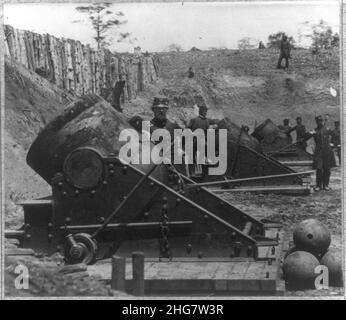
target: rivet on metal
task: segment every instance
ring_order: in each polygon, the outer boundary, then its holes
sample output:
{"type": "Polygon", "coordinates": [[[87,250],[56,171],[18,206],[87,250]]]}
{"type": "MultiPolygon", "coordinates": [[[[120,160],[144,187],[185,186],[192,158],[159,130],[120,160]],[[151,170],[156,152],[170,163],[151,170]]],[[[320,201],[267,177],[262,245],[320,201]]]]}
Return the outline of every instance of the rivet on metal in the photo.
{"type": "Polygon", "coordinates": [[[67,224],[71,223],[71,218],[70,217],[66,217],[65,220],[66,225],[67,224]]]}

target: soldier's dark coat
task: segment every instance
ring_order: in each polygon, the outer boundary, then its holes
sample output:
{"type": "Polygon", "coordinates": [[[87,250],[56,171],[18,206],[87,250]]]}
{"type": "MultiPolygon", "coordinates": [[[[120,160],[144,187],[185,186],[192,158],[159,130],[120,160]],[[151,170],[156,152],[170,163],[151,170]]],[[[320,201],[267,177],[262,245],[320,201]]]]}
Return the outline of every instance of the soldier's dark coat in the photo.
{"type": "Polygon", "coordinates": [[[316,133],[313,135],[315,143],[315,149],[313,159],[313,168],[316,169],[323,170],[332,168],[336,166],[336,163],[333,151],[332,151],[329,140],[329,134],[328,130],[324,127],[315,129],[316,133]]]}
{"type": "Polygon", "coordinates": [[[189,128],[193,131],[197,129],[201,129],[206,131],[210,126],[210,125],[217,124],[218,122],[218,120],[210,119],[199,116],[192,119],[191,120],[188,126],[188,128],[189,128]]]}
{"type": "MultiPolygon", "coordinates": [[[[302,140],[306,138],[307,138],[306,129],[304,125],[300,124],[295,126],[296,136],[297,134],[296,138],[297,142],[298,140],[302,140]]],[[[298,146],[305,149],[307,145],[307,144],[305,140],[304,141],[298,142],[297,145],[298,146]]]]}

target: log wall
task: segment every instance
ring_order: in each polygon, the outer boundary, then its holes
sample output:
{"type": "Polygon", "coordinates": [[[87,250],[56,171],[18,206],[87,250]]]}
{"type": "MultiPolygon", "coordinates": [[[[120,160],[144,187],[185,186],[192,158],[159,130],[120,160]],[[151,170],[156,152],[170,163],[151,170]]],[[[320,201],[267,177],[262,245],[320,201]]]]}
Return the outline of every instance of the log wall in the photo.
{"type": "Polygon", "coordinates": [[[8,25],[4,25],[5,41],[5,53],[29,69],[38,73],[48,79],[59,87],[79,96],[90,92],[105,96],[118,80],[126,80],[124,91],[125,100],[128,101],[136,97],[139,91],[145,90],[146,86],[150,83],[154,83],[157,78],[157,70],[153,57],[149,55],[120,54],[111,52],[108,50],[97,50],[85,45],[78,41],[62,38],[60,39],[48,34],[43,35],[27,31],[16,29],[8,25]]]}

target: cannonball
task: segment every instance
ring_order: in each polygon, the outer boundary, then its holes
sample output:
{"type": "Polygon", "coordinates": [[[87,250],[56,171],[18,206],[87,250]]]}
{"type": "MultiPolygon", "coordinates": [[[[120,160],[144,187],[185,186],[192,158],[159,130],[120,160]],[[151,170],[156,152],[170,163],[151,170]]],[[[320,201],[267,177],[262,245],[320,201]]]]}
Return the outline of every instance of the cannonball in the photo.
{"type": "Polygon", "coordinates": [[[287,256],[288,257],[284,260],[283,267],[283,272],[284,278],[287,283],[287,287],[291,289],[305,289],[314,288],[314,281],[318,274],[315,273],[315,269],[320,264],[316,257],[310,253],[303,251],[296,251],[287,256]]]}
{"type": "Polygon", "coordinates": [[[343,278],[342,263],[340,251],[334,248],[330,248],[322,257],[320,260],[320,264],[325,266],[328,268],[329,280],[329,284],[330,286],[341,287],[343,286],[343,278]]]}
{"type": "Polygon", "coordinates": [[[320,222],[314,219],[308,219],[301,222],[296,228],[293,233],[293,237],[294,243],[296,248],[302,251],[306,251],[311,253],[318,257],[326,252],[331,242],[331,236],[329,230],[320,222]]]}

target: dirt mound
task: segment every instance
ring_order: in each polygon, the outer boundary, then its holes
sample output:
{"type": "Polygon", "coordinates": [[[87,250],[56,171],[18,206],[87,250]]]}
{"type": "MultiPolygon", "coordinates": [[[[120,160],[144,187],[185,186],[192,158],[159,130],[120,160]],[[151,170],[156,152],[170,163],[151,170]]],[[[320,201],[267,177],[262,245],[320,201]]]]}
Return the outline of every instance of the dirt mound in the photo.
{"type": "Polygon", "coordinates": [[[48,186],[32,169],[27,166],[25,160],[27,151],[40,130],[63,109],[66,104],[72,100],[72,96],[57,88],[45,79],[10,60],[6,58],[5,63],[5,144],[4,149],[5,163],[5,204],[6,222],[9,224],[15,224],[20,223],[17,218],[22,209],[14,204],[20,200],[46,195],[50,193],[48,186]]]}
{"type": "Polygon", "coordinates": [[[162,53],[158,55],[159,74],[161,79],[156,89],[162,93],[167,92],[172,101],[177,101],[186,108],[192,108],[197,92],[206,102],[212,113],[223,114],[230,117],[236,124],[247,124],[250,128],[270,117],[277,125],[285,118],[295,119],[298,115],[302,116],[307,126],[312,129],[315,125],[314,120],[315,114],[329,114],[331,122],[340,118],[340,96],[334,97],[329,93],[331,87],[340,93],[339,72],[339,54],[337,50],[322,51],[319,55],[312,55],[309,50],[299,49],[293,51],[290,69],[286,71],[276,69],[278,54],[275,50],[266,49],[264,50],[220,50],[174,53],[162,53]],[[193,67],[196,75],[192,80],[187,77],[189,67],[193,67]],[[186,90],[179,90],[180,86],[186,90]]]}

